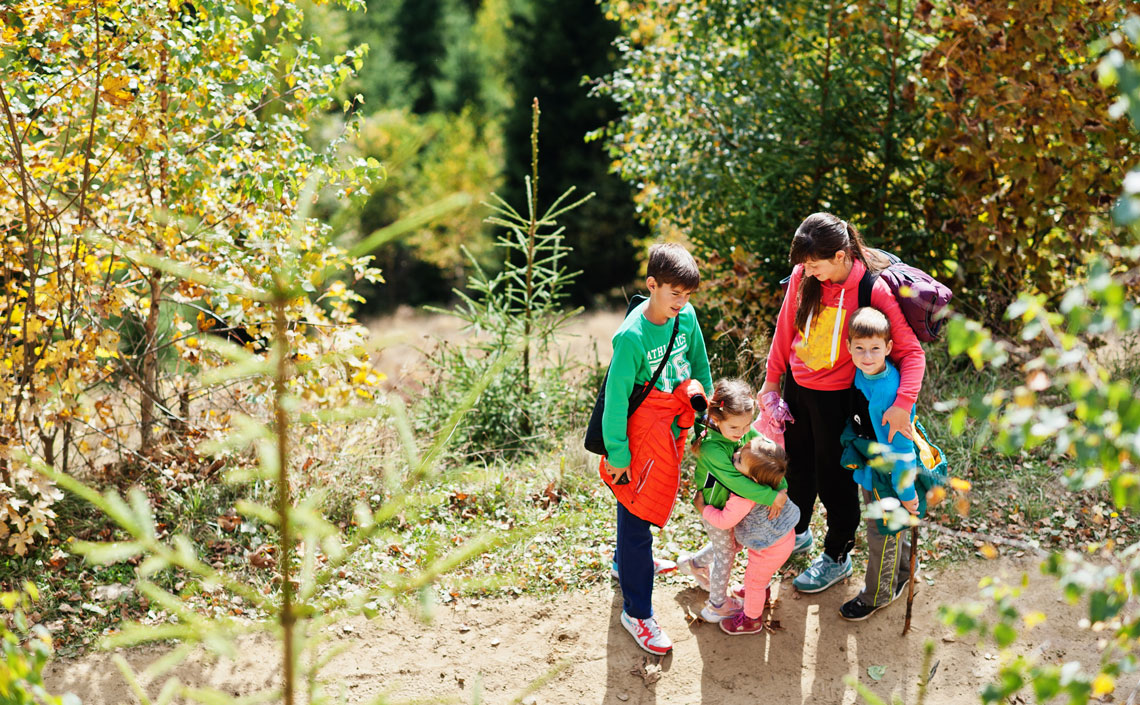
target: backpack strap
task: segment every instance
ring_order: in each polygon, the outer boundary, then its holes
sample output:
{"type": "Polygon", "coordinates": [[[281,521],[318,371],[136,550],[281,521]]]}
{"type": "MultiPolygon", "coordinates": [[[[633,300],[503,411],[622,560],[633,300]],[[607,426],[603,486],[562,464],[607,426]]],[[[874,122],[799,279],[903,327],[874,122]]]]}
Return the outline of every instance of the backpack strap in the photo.
{"type": "MultiPolygon", "coordinates": [[[[880,276],[883,270],[873,272],[867,267],[861,280],[859,286],[858,307],[866,307],[871,305],[871,295],[875,280],[880,276]]],[[[887,268],[888,268],[903,261],[893,253],[877,248],[866,248],[888,262],[887,268]]],[[[866,262],[864,264],[866,268],[866,262]]]]}
{"type": "Polygon", "coordinates": [[[871,295],[875,281],[878,279],[880,272],[873,272],[869,269],[866,269],[859,283],[858,296],[858,304],[859,308],[871,306],[871,295]]]}

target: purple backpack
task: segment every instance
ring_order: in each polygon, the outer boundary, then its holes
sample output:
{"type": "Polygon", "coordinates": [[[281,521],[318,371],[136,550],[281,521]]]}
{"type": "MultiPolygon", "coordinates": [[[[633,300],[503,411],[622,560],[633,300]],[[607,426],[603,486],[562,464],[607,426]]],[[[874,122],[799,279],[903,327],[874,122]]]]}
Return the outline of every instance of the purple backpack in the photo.
{"type": "Polygon", "coordinates": [[[859,284],[859,307],[870,306],[872,288],[876,278],[884,279],[906,319],[919,341],[930,342],[938,338],[945,319],[943,312],[953,295],[951,290],[922,270],[901,261],[896,255],[880,250],[875,250],[892,262],[887,268],[878,272],[867,271],[859,284]]]}

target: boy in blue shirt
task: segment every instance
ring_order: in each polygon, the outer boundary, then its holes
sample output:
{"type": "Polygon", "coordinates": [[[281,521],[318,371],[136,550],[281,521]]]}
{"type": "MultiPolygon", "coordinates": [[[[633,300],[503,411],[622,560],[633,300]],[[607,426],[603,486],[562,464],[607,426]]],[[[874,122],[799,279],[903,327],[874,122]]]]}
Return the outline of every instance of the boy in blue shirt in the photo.
{"type": "MultiPolygon", "coordinates": [[[[867,415],[860,420],[857,410],[854,425],[871,426],[879,446],[878,457],[890,465],[890,483],[886,483],[868,463],[853,471],[853,479],[860,485],[865,505],[893,495],[912,514],[919,515],[919,499],[914,485],[918,467],[915,442],[898,432],[889,440],[889,428],[881,423],[884,411],[894,403],[899,386],[899,370],[886,358],[892,348],[891,328],[888,318],[876,308],[864,307],[855,312],[849,325],[848,348],[856,368],[854,385],[866,400],[867,415]]],[[[911,546],[904,531],[887,532],[878,520],[867,519],[868,563],[863,591],[840,607],[840,617],[853,621],[864,620],[902,595],[909,579],[911,546]]],[[[914,412],[912,408],[911,421],[913,426],[914,412]]]]}

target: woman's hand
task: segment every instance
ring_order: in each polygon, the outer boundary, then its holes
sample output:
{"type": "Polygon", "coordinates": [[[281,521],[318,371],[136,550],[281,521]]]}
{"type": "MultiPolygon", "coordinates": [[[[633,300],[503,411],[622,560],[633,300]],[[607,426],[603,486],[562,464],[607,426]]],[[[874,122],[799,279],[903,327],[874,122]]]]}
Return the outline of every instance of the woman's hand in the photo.
{"type": "Polygon", "coordinates": [[[911,514],[917,516],[919,503],[917,496],[913,499],[908,501],[901,501],[900,499],[900,504],[911,514]]]}
{"type": "Polygon", "coordinates": [[[882,418],[882,424],[889,427],[888,434],[888,443],[893,442],[893,438],[896,433],[902,433],[907,439],[914,440],[913,429],[909,412],[897,406],[892,406],[887,409],[882,418]]]}
{"type": "Polygon", "coordinates": [[[779,384],[776,382],[770,382],[766,381],[757,394],[757,400],[762,399],[765,394],[769,392],[779,392],[779,384]]]}
{"type": "Polygon", "coordinates": [[[781,490],[773,502],[769,510],[768,515],[768,520],[775,520],[780,514],[787,500],[787,494],[786,490],[781,490]]]}
{"type": "Polygon", "coordinates": [[[703,510],[706,505],[704,500],[702,491],[696,491],[693,501],[693,504],[699,514],[703,513],[703,510]]]}

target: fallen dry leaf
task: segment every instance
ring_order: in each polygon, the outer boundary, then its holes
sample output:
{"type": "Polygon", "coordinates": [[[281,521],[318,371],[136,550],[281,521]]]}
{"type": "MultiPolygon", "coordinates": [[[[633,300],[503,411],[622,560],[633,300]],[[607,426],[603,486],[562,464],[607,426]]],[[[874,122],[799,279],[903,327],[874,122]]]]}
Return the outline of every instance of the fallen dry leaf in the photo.
{"type": "Polygon", "coordinates": [[[631,670],[631,674],[640,677],[646,685],[657,682],[661,677],[661,668],[660,659],[654,659],[647,656],[641,658],[641,663],[637,665],[631,670]]]}
{"type": "Polygon", "coordinates": [[[101,585],[92,590],[92,597],[98,601],[117,601],[133,592],[132,587],[124,584],[112,583],[113,584],[101,585]]]}
{"type": "Polygon", "coordinates": [[[69,557],[69,554],[57,548],[53,552],[49,558],[48,565],[52,570],[61,570],[66,564],[69,557]]]}
{"type": "Polygon", "coordinates": [[[217,517],[217,522],[220,529],[227,532],[232,532],[237,530],[241,524],[241,520],[233,509],[229,509],[224,514],[217,517]]]}
{"type": "Polygon", "coordinates": [[[257,568],[264,569],[272,569],[276,562],[273,556],[271,555],[272,547],[267,544],[260,547],[256,550],[247,554],[247,558],[251,565],[257,568]]]}
{"type": "Polygon", "coordinates": [[[698,613],[694,613],[690,608],[686,606],[684,610],[684,617],[686,620],[687,624],[691,625],[694,623],[698,623],[704,621],[700,619],[700,618],[698,613]]]}

